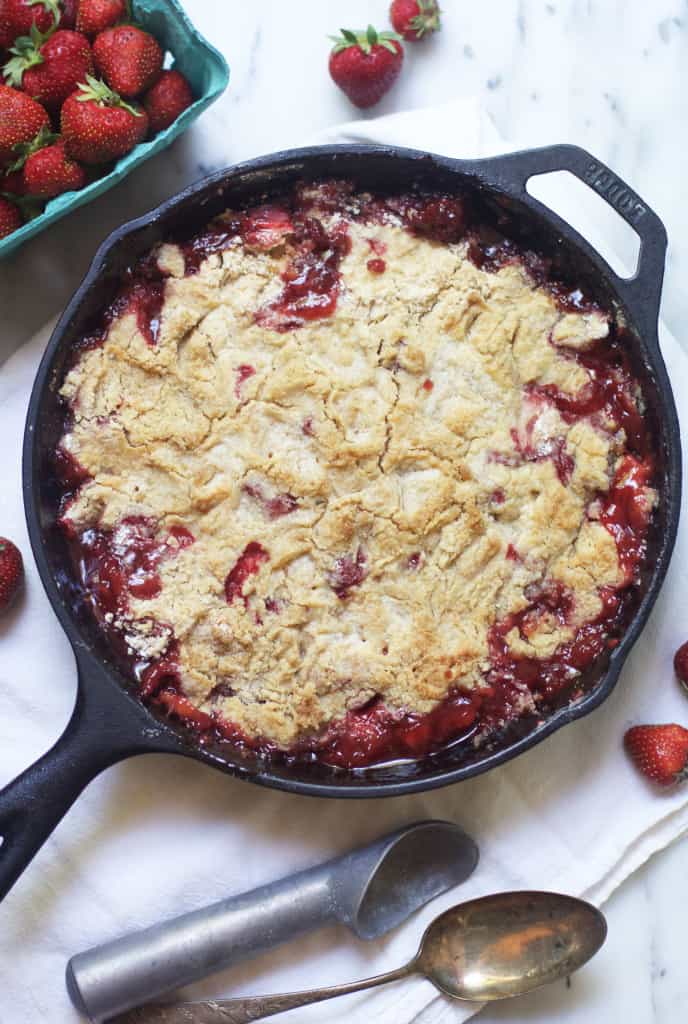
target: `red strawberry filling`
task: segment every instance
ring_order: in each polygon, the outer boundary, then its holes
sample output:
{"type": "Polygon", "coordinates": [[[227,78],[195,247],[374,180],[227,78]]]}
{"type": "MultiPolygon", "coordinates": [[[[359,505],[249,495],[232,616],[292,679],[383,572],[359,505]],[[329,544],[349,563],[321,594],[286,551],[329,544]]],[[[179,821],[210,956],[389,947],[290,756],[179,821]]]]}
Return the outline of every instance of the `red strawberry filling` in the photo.
{"type": "Polygon", "coordinates": [[[562,392],[553,385],[530,384],[527,389],[528,393],[554,405],[565,422],[572,423],[584,417],[591,417],[603,426],[605,420],[610,420],[616,428],[625,430],[628,446],[641,455],[647,451],[647,427],[636,401],[636,388],[624,348],[624,331],[618,331],[615,336],[607,340],[597,342],[591,350],[569,356],[588,370],[590,381],[580,392],[573,394],[562,392]]]}
{"type": "Polygon", "coordinates": [[[351,589],[361,584],[368,574],[366,553],[360,547],[355,556],[347,554],[336,559],[334,566],[329,575],[329,584],[339,598],[343,600],[347,598],[351,589]]]}
{"type": "Polygon", "coordinates": [[[276,519],[294,512],[299,507],[297,499],[289,493],[278,494],[271,498],[266,498],[259,486],[248,484],[242,489],[248,494],[260,503],[270,519],[276,519]]]}
{"type": "Polygon", "coordinates": [[[335,310],[340,288],[340,264],[351,248],[347,224],[343,222],[326,231],[321,222],[313,217],[303,217],[296,225],[294,236],[296,244],[296,254],[282,274],[284,286],[281,296],[255,314],[256,323],[265,328],[281,332],[297,329],[307,322],[331,316],[335,310]]]}
{"type": "Polygon", "coordinates": [[[627,454],[616,473],[612,486],[603,503],[600,515],[600,521],[612,535],[616,543],[619,561],[624,572],[626,586],[634,581],[646,549],[646,537],[652,510],[646,493],[653,474],[652,460],[648,457],[641,461],[627,454]]]}
{"type": "Polygon", "coordinates": [[[237,399],[241,399],[241,390],[243,383],[251,377],[255,375],[256,371],[253,366],[246,364],[242,364],[237,367],[236,374],[236,380],[234,390],[235,395],[237,399]]]}
{"type": "Polygon", "coordinates": [[[328,764],[344,768],[353,768],[395,760],[420,757],[444,747],[449,742],[458,738],[464,739],[476,720],[480,703],[480,696],[455,690],[442,702],[426,715],[407,713],[393,713],[377,698],[362,708],[348,712],[344,719],[332,725],[323,739],[302,745],[303,752],[316,749],[319,759],[328,764]]]}
{"type": "Polygon", "coordinates": [[[127,517],[113,530],[86,529],[76,541],[81,579],[96,608],[100,615],[122,613],[126,610],[130,596],[140,599],[151,599],[161,592],[161,581],[157,571],[160,563],[194,542],[194,536],[183,527],[173,526],[164,537],[158,533],[156,523],[144,517],[127,517]]]}
{"type": "Polygon", "coordinates": [[[269,250],[282,243],[293,230],[293,225],[288,211],[281,207],[265,205],[260,207],[246,215],[241,221],[241,236],[245,245],[260,249],[269,250]]]}
{"type": "Polygon", "coordinates": [[[67,493],[73,493],[84,483],[90,479],[90,474],[79,462],[73,454],[60,445],[53,454],[53,467],[58,480],[67,493]]]}
{"type": "Polygon", "coordinates": [[[366,265],[369,272],[378,275],[385,273],[387,265],[384,259],[378,258],[373,258],[368,260],[366,265]]]}
{"type": "Polygon", "coordinates": [[[445,243],[457,243],[463,238],[466,228],[466,220],[463,202],[459,199],[447,197],[438,198],[420,198],[414,201],[409,201],[404,204],[400,211],[405,222],[414,234],[445,243]]]}
{"type": "Polygon", "coordinates": [[[269,560],[269,553],[257,542],[253,541],[248,544],[232,569],[228,574],[225,581],[225,594],[228,605],[232,603],[237,597],[241,597],[245,605],[249,602],[243,594],[243,587],[248,578],[259,572],[261,564],[269,560]]]}
{"type": "Polygon", "coordinates": [[[240,220],[233,220],[226,222],[219,222],[211,226],[204,232],[183,243],[181,247],[185,265],[185,275],[191,275],[198,272],[202,263],[212,254],[221,252],[227,248],[240,229],[240,220]]]}
{"type": "Polygon", "coordinates": [[[387,251],[387,244],[382,241],[382,240],[374,238],[369,238],[367,241],[370,248],[375,255],[381,257],[385,255],[387,251]]]}

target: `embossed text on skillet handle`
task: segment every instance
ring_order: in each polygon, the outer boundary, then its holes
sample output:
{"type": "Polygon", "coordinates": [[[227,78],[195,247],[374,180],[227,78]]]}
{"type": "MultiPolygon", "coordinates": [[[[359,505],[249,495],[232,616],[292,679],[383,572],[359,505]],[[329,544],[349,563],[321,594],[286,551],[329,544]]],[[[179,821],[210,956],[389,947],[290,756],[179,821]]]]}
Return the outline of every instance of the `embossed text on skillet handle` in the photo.
{"type": "Polygon", "coordinates": [[[635,224],[639,223],[647,212],[647,208],[633,191],[616,177],[609,169],[593,160],[591,160],[585,169],[584,176],[586,183],[608,201],[611,205],[635,224]]]}

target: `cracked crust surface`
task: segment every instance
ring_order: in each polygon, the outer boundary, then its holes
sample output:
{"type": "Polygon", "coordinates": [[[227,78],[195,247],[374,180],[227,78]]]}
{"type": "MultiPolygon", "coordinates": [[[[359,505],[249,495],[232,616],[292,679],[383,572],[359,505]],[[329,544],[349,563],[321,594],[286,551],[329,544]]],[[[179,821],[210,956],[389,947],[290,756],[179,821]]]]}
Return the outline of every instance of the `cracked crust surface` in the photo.
{"type": "Polygon", "coordinates": [[[413,235],[398,224],[350,220],[351,251],[342,259],[339,297],[333,314],[283,333],[258,324],[254,315],[278,297],[289,258],[288,241],[261,248],[234,239],[185,277],[182,250],[166,244],[156,257],[168,276],[156,342],[151,346],[132,310],[115,317],[102,344],[83,353],[62,386],[74,419],[62,443],[90,475],[64,515],[74,530],[112,530],[129,517],[147,517],[161,534],[182,525],[196,540],[159,564],[160,592],[151,598],[130,597],[120,624],[132,651],[153,660],[176,638],[182,691],[196,707],[235,723],[247,734],[288,746],[378,695],[388,708],[427,713],[454,687],[482,688],[490,663],[488,635],[493,624],[527,608],[533,588],[544,580],[559,582],[575,595],[570,615],[543,614],[526,638],[514,628],[506,640],[515,656],[547,657],[601,612],[600,588],[621,586],[623,575],[612,534],[587,514],[592,500],[608,491],[624,447],[624,435],[587,416],[568,423],[556,408],[527,390],[533,383],[577,395],[589,381],[588,371],[570,355],[608,334],[609,324],[597,311],[567,312],[515,262],[490,272],[473,265],[465,243],[443,244],[413,235]],[[264,552],[230,601],[226,581],[252,544],[264,552]],[[384,251],[385,273],[368,269],[372,246],[384,251]]]}

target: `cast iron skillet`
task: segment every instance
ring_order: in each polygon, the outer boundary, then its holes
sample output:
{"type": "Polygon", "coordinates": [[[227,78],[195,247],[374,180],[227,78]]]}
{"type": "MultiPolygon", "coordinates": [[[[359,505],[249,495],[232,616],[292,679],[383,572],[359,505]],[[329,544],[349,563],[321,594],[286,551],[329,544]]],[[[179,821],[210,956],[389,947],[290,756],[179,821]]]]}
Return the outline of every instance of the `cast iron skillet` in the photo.
{"type": "Polygon", "coordinates": [[[643,627],[667,571],[677,529],[681,488],[679,427],[670,385],[658,347],[657,325],[667,237],[662,223],[634,192],[585,151],[566,145],[478,161],[457,161],[402,149],[344,146],[297,150],[253,161],[219,173],[194,186],[147,215],[115,231],[101,247],[85,279],[55,329],[38,372],[29,407],[24,446],[23,490],[31,542],[44,587],[75,652],[79,681],[75,712],[64,734],[46,755],[0,793],[0,898],[4,896],[87,783],[103,769],[127,757],[148,752],[174,753],[192,757],[239,777],[282,790],[325,797],[395,796],[446,785],[481,773],[525,751],[562,726],[592,711],[611,693],[627,655],[643,627]],[[512,222],[508,231],[552,257],[557,273],[586,288],[594,299],[618,309],[636,337],[630,343],[635,371],[643,385],[656,438],[661,497],[644,578],[632,620],[619,647],[592,668],[585,695],[573,705],[556,708],[536,721],[523,722],[488,746],[476,750],[470,742],[460,743],[418,762],[384,766],[351,772],[314,764],[273,763],[225,745],[202,747],[185,728],[142,706],[85,606],[73,577],[62,536],[55,526],[57,495],[49,457],[61,433],[63,413],[57,392],[70,350],[112,299],[123,270],[162,238],[198,229],[227,206],[257,200],[262,193],[276,193],[297,180],[332,176],[351,178],[361,187],[390,192],[417,184],[432,189],[466,192],[489,218],[498,214],[512,222]],[[570,171],[605,198],[640,236],[642,245],[636,277],[621,280],[573,229],[525,192],[532,175],[562,169],[570,171]]]}

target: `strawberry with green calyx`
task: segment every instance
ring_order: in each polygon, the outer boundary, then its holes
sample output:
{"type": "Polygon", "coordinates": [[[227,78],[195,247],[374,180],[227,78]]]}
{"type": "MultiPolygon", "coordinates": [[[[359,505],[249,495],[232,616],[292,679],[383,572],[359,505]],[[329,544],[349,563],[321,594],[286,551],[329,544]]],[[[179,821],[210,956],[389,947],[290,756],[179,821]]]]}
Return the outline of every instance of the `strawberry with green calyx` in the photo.
{"type": "Polygon", "coordinates": [[[76,17],[76,24],[77,30],[92,38],[109,28],[130,17],[130,12],[128,0],[80,0],[76,17]]]}
{"type": "Polygon", "coordinates": [[[407,41],[416,42],[439,30],[441,26],[441,11],[437,0],[393,0],[390,10],[390,18],[395,30],[407,41]]]}
{"type": "Polygon", "coordinates": [[[108,29],[98,35],[93,43],[93,53],[97,71],[105,80],[109,86],[123,97],[129,99],[139,96],[153,85],[162,71],[164,54],[156,39],[148,33],[133,25],[123,25],[108,29]]]}
{"type": "Polygon", "coordinates": [[[57,27],[61,19],[61,11],[57,0],[0,0],[0,49],[11,47],[14,42],[18,37],[27,35],[34,24],[39,31],[46,33],[57,27]]]}
{"type": "Polygon", "coordinates": [[[24,576],[23,560],[19,550],[13,542],[0,536],[0,613],[4,612],[11,604],[20,590],[24,576]]]}
{"type": "Polygon", "coordinates": [[[30,154],[25,163],[22,174],[23,188],[23,195],[40,199],[50,199],[70,191],[77,191],[86,185],[86,173],[79,164],[68,157],[62,140],[58,140],[30,154]]]}
{"type": "Polygon", "coordinates": [[[146,94],[143,101],[150,120],[150,134],[155,135],[170,126],[184,110],[193,104],[193,95],[187,79],[179,72],[175,70],[167,70],[162,72],[158,80],[146,94]]]}
{"type": "Polygon", "coordinates": [[[59,137],[56,133],[54,133],[49,125],[43,125],[34,138],[18,144],[14,147],[13,158],[11,162],[7,164],[5,169],[8,175],[14,176],[17,173],[21,173],[28,158],[43,148],[57,141],[59,137]]]}
{"type": "Polygon", "coordinates": [[[335,45],[330,55],[329,66],[331,77],[355,105],[363,109],[373,106],[388,92],[400,74],[404,53],[399,35],[392,32],[379,32],[371,25],[365,33],[342,29],[341,36],[333,37],[335,45]]]}
{"type": "Polygon", "coordinates": [[[13,197],[6,196],[0,192],[0,239],[7,237],[22,226],[22,217],[20,209],[13,197]]]}
{"type": "Polygon", "coordinates": [[[45,106],[48,110],[57,111],[65,100],[93,69],[90,44],[84,35],[73,31],[60,29],[48,35],[43,34],[33,25],[30,36],[17,38],[11,51],[12,57],[4,66],[4,76],[9,85],[22,89],[45,106]]]}
{"type": "Polygon", "coordinates": [[[15,154],[15,147],[33,140],[43,127],[50,127],[49,116],[45,109],[31,97],[11,87],[0,84],[0,166],[10,163],[15,154]]]}
{"type": "Polygon", "coordinates": [[[624,737],[624,745],[639,771],[648,779],[662,786],[671,786],[688,778],[688,729],[676,724],[666,725],[642,725],[629,728],[624,737]]]}
{"type": "Polygon", "coordinates": [[[100,80],[88,74],[86,82],[63,103],[61,114],[61,130],[67,155],[72,159],[88,165],[106,163],[126,154],[145,138],[148,130],[149,120],[145,110],[137,104],[130,104],[100,80]]]}

